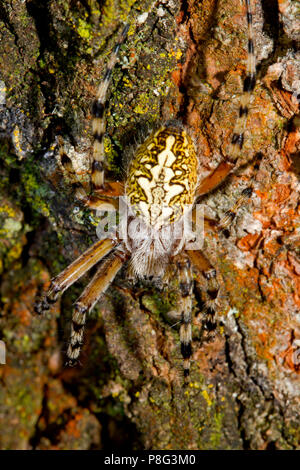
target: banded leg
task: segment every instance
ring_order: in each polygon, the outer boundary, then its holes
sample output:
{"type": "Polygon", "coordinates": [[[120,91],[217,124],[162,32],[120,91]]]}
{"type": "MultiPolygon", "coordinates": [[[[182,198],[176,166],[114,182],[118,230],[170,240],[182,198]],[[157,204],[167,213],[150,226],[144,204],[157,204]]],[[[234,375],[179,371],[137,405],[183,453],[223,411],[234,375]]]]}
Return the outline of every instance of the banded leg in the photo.
{"type": "Polygon", "coordinates": [[[117,243],[115,240],[109,239],[105,239],[95,243],[56,277],[52,280],[50,288],[46,295],[43,299],[35,304],[35,313],[41,314],[50,308],[50,305],[57,301],[59,294],[61,294],[84,274],[115,247],[117,243]]]}
{"type": "Polygon", "coordinates": [[[180,322],[180,328],[179,332],[180,336],[181,352],[183,359],[183,368],[185,383],[188,382],[190,371],[190,363],[192,352],[192,303],[193,281],[190,262],[189,258],[182,254],[175,256],[174,260],[178,273],[179,280],[180,298],[176,310],[169,312],[169,315],[180,322]]]}
{"type": "Polygon", "coordinates": [[[202,327],[202,335],[203,337],[205,332],[205,340],[209,341],[213,338],[216,327],[216,320],[215,318],[218,305],[219,285],[216,275],[216,271],[215,269],[201,251],[193,251],[187,250],[187,253],[198,274],[201,273],[205,281],[205,288],[202,292],[204,307],[203,311],[204,315],[202,327]]]}
{"type": "Polygon", "coordinates": [[[93,104],[92,110],[93,116],[93,121],[92,128],[94,140],[93,151],[92,174],[92,183],[95,189],[100,188],[104,186],[104,158],[105,156],[103,140],[106,126],[105,117],[105,110],[107,99],[107,92],[111,79],[113,67],[115,66],[117,59],[119,50],[127,35],[129,25],[126,25],[122,32],[109,60],[103,80],[97,91],[96,99],[93,104]]]}
{"type": "Polygon", "coordinates": [[[221,162],[215,170],[207,177],[202,180],[197,189],[196,196],[200,196],[206,194],[220,185],[234,168],[235,166],[243,146],[244,140],[244,135],[249,109],[249,105],[256,81],[256,64],[253,40],[253,30],[252,23],[253,17],[251,9],[251,0],[244,0],[246,7],[246,11],[248,38],[248,50],[246,70],[246,75],[243,86],[243,93],[240,100],[239,114],[236,121],[227,157],[228,161],[221,162]]]}
{"type": "Polygon", "coordinates": [[[70,341],[67,352],[68,361],[67,365],[74,365],[78,359],[83,341],[84,328],[87,314],[91,311],[101,296],[107,289],[126,260],[127,256],[122,249],[117,250],[108,257],[101,265],[93,278],[84,290],[76,303],[72,318],[71,333],[70,341]]]}
{"type": "Polygon", "coordinates": [[[58,136],[57,140],[59,149],[59,155],[61,163],[72,182],[72,186],[75,192],[75,196],[82,201],[85,205],[91,209],[106,211],[107,210],[114,210],[118,209],[118,202],[116,198],[124,194],[124,184],[121,182],[112,182],[100,191],[98,190],[96,195],[88,196],[90,189],[89,185],[79,182],[71,160],[65,151],[64,144],[62,137],[58,136]]]}
{"type": "Polygon", "coordinates": [[[251,9],[251,0],[244,0],[246,7],[247,28],[248,36],[248,50],[246,72],[246,77],[243,86],[243,93],[240,100],[239,116],[238,117],[234,129],[229,150],[229,159],[234,162],[237,160],[244,143],[244,134],[249,110],[248,108],[255,85],[256,81],[256,62],[254,50],[253,35],[253,27],[252,25],[253,17],[251,9]]]}
{"type": "Polygon", "coordinates": [[[71,181],[71,183],[77,199],[83,200],[87,199],[87,193],[89,192],[89,188],[86,184],[79,182],[78,178],[75,171],[71,160],[67,154],[65,150],[64,142],[61,136],[57,136],[57,140],[60,160],[61,164],[68,175],[71,181]]]}
{"type": "Polygon", "coordinates": [[[220,221],[216,227],[224,231],[225,230],[231,225],[237,214],[238,209],[251,197],[253,191],[251,187],[249,187],[242,191],[242,194],[238,199],[232,208],[226,212],[224,216],[220,221]]]}

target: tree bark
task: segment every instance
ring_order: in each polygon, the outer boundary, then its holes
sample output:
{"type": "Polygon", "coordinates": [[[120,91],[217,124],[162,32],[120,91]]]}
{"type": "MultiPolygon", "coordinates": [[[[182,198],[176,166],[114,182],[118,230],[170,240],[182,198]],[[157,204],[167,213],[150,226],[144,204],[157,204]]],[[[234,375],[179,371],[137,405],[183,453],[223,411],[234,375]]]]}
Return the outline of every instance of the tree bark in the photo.
{"type": "Polygon", "coordinates": [[[140,1],[130,2],[64,1],[12,0],[0,2],[0,66],[1,158],[0,207],[1,301],[0,338],[6,346],[6,364],[0,365],[0,445],[2,449],[292,449],[300,448],[299,417],[300,300],[299,295],[299,130],[299,38],[294,1],[253,0],[256,57],[259,64],[257,85],[254,92],[241,159],[242,163],[221,186],[201,200],[210,216],[220,219],[250,184],[255,195],[241,208],[228,234],[207,231],[203,250],[217,270],[221,288],[217,334],[211,343],[201,340],[201,278],[196,279],[194,296],[193,355],[190,384],[183,388],[178,330],[170,324],[167,313],[174,299],[173,286],[161,293],[151,284],[130,285],[124,269],[89,318],[80,366],[70,369],[63,365],[73,304],[90,275],[68,290],[48,314],[38,318],[33,311],[34,302],[52,278],[96,240],[96,218],[75,200],[70,181],[57,162],[56,137],[62,134],[76,171],[87,168],[91,142],[90,109],[108,57],[125,20],[132,25],[113,73],[107,117],[107,136],[105,141],[110,179],[124,176],[131,148],[145,131],[171,118],[179,118],[196,137],[202,177],[208,175],[226,155],[237,113],[246,57],[246,32],[245,9],[239,0],[140,1]]]}

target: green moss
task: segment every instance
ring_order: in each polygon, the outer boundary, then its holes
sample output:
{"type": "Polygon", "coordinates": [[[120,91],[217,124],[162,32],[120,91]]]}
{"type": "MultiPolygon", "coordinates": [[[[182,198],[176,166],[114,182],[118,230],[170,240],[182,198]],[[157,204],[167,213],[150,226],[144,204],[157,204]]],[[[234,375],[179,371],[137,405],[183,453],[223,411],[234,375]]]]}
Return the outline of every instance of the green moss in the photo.
{"type": "Polygon", "coordinates": [[[169,292],[163,291],[165,292],[154,292],[149,295],[144,295],[142,298],[142,302],[145,307],[152,313],[159,316],[161,315],[165,316],[174,306],[176,302],[177,297],[175,293],[171,291],[169,292]]]}
{"type": "Polygon", "coordinates": [[[78,19],[78,24],[77,31],[79,35],[83,38],[87,40],[91,38],[92,30],[92,26],[84,20],[81,18],[78,19]]]}
{"type": "Polygon", "coordinates": [[[36,169],[30,162],[26,162],[24,166],[24,170],[21,177],[25,190],[27,200],[34,210],[38,212],[44,216],[48,217],[50,216],[50,212],[47,200],[46,198],[48,190],[41,182],[35,174],[36,169]]]}
{"type": "Polygon", "coordinates": [[[212,449],[218,449],[221,441],[222,436],[223,420],[224,415],[223,414],[216,411],[215,411],[213,416],[212,423],[210,441],[210,445],[212,449]]]}

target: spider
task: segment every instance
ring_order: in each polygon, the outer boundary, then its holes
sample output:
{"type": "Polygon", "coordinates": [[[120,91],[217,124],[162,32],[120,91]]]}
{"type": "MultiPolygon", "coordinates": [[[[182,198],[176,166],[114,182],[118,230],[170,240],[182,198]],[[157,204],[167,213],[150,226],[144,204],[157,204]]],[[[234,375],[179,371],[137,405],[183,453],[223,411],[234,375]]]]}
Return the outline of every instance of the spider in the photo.
{"type": "MultiPolygon", "coordinates": [[[[111,55],[103,80],[100,85],[92,108],[93,116],[93,134],[94,140],[91,173],[92,194],[88,195],[83,187],[77,186],[77,195],[87,207],[98,210],[107,210],[116,207],[116,198],[122,196],[128,209],[127,222],[139,222],[140,233],[126,231],[125,238],[118,232],[113,236],[97,241],[53,280],[49,290],[35,308],[37,313],[43,313],[67,289],[91,268],[104,258],[94,276],[76,302],[72,317],[71,336],[67,351],[68,363],[73,364],[78,360],[83,342],[84,327],[87,315],[99,300],[122,267],[126,263],[134,277],[168,282],[169,265],[173,266],[177,272],[181,299],[178,304],[175,314],[180,324],[180,338],[184,377],[188,381],[192,351],[192,310],[193,268],[202,273],[207,282],[206,303],[206,313],[207,323],[213,324],[219,291],[215,269],[201,251],[188,249],[193,236],[189,231],[183,231],[181,237],[175,236],[176,230],[181,229],[188,216],[195,218],[196,204],[200,198],[218,186],[234,169],[242,149],[249,104],[256,80],[256,68],[253,41],[252,14],[250,0],[245,0],[248,38],[247,70],[240,102],[239,112],[231,140],[228,155],[209,176],[203,179],[199,174],[199,164],[196,145],[187,128],[180,121],[170,120],[154,131],[138,146],[130,163],[125,184],[105,181],[105,155],[103,139],[105,131],[105,110],[107,102],[107,92],[120,47],[127,35],[128,25],[124,28],[111,55]],[[167,238],[163,236],[165,228],[174,228],[167,238]]],[[[242,194],[234,206],[216,226],[221,230],[226,229],[234,219],[238,208],[251,196],[252,190],[249,186],[242,194]]],[[[71,161],[65,152],[61,138],[59,138],[59,154],[64,167],[72,172],[71,161]]]]}

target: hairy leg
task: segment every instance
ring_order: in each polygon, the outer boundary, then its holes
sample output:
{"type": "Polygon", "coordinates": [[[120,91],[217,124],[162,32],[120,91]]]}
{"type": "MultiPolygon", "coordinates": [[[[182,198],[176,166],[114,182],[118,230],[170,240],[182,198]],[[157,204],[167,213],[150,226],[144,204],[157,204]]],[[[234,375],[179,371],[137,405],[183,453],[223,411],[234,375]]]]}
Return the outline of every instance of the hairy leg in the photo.
{"type": "Polygon", "coordinates": [[[76,302],[72,318],[71,333],[70,341],[67,352],[68,360],[68,365],[73,365],[79,357],[81,346],[83,342],[84,327],[87,313],[91,311],[99,299],[107,289],[126,260],[127,256],[122,249],[117,249],[101,264],[95,275],[76,302]]]}
{"type": "Polygon", "coordinates": [[[105,111],[107,100],[107,93],[109,85],[111,81],[112,71],[117,61],[119,50],[127,35],[129,25],[126,24],[111,55],[102,81],[98,89],[96,97],[92,107],[93,120],[92,129],[94,139],[91,172],[91,184],[85,184],[82,186],[78,181],[71,160],[65,151],[62,137],[58,137],[59,153],[61,163],[68,174],[73,184],[77,198],[84,200],[88,203],[88,199],[87,194],[89,194],[91,188],[100,192],[102,196],[114,197],[124,194],[123,183],[115,182],[107,182],[104,187],[105,153],[103,141],[106,127],[105,115],[105,111]]]}
{"type": "Polygon", "coordinates": [[[67,154],[65,150],[64,142],[61,136],[58,136],[57,139],[59,155],[60,162],[62,166],[67,174],[69,179],[71,180],[72,187],[75,193],[76,198],[80,200],[85,200],[90,189],[89,184],[80,182],[77,175],[75,171],[71,160],[67,154]]]}
{"type": "Polygon", "coordinates": [[[75,282],[106,255],[116,246],[117,242],[111,239],[106,239],[97,242],[93,245],[56,277],[52,280],[50,288],[45,297],[40,301],[35,304],[35,312],[40,314],[49,309],[51,303],[55,303],[58,298],[58,295],[62,293],[75,282]]]}
{"type": "Polygon", "coordinates": [[[252,23],[253,17],[251,9],[251,0],[244,0],[246,8],[248,43],[247,47],[248,51],[247,59],[246,76],[243,87],[243,93],[240,100],[239,114],[235,126],[231,141],[231,144],[229,150],[229,158],[233,163],[239,158],[244,142],[244,136],[249,110],[248,106],[249,106],[256,81],[256,62],[253,39],[253,28],[252,23]]]}
{"type": "Polygon", "coordinates": [[[227,211],[226,211],[225,215],[220,221],[217,226],[217,228],[221,230],[227,230],[234,220],[237,214],[238,209],[251,197],[253,191],[251,187],[249,187],[244,190],[243,190],[241,195],[236,202],[232,208],[227,211]]]}
{"type": "Polygon", "coordinates": [[[190,366],[192,351],[192,303],[193,279],[189,257],[182,253],[175,256],[173,260],[177,270],[179,283],[179,288],[180,298],[175,309],[168,313],[173,318],[180,324],[180,329],[179,333],[180,335],[181,353],[183,360],[183,371],[186,384],[188,382],[190,371],[190,366]]]}
{"type": "Polygon", "coordinates": [[[126,38],[129,27],[127,24],[122,32],[112,53],[103,79],[98,89],[96,99],[94,102],[92,109],[93,115],[93,125],[92,125],[94,141],[93,150],[92,175],[92,183],[95,189],[102,188],[104,187],[104,171],[105,167],[104,160],[105,154],[103,140],[106,126],[105,117],[105,111],[107,100],[107,93],[110,82],[111,81],[112,71],[116,63],[120,47],[126,38]]]}
{"type": "Polygon", "coordinates": [[[248,37],[248,50],[246,70],[246,75],[243,86],[243,92],[240,101],[239,113],[235,125],[226,158],[226,161],[221,162],[215,170],[207,177],[202,180],[199,185],[196,192],[196,196],[204,195],[214,189],[222,183],[228,175],[235,167],[238,162],[238,160],[242,158],[241,153],[244,142],[244,134],[246,127],[249,110],[249,106],[256,81],[256,64],[253,40],[253,33],[251,4],[251,0],[244,0],[246,8],[247,29],[248,37]]]}
{"type": "Polygon", "coordinates": [[[208,341],[212,339],[216,326],[216,322],[215,317],[218,306],[219,284],[217,280],[215,269],[203,253],[199,250],[195,251],[187,250],[187,253],[195,270],[198,275],[200,274],[203,276],[205,288],[201,290],[203,304],[204,308],[202,313],[204,314],[202,326],[202,336],[208,341]]]}

